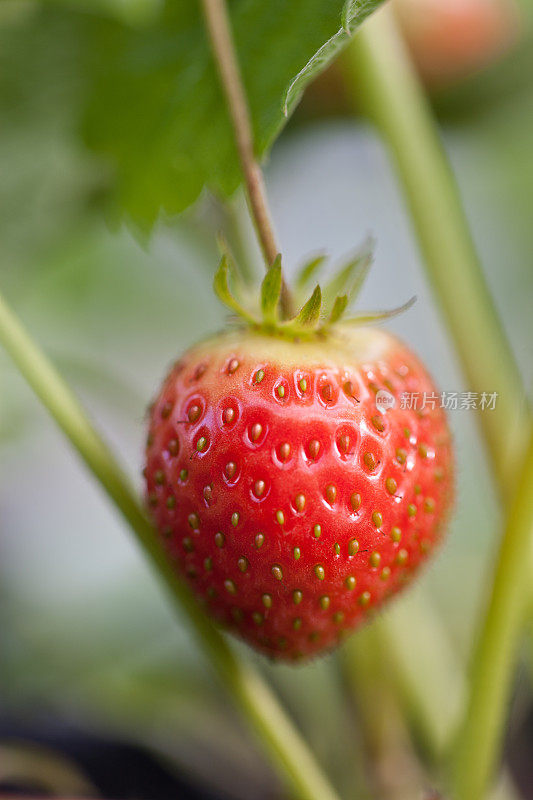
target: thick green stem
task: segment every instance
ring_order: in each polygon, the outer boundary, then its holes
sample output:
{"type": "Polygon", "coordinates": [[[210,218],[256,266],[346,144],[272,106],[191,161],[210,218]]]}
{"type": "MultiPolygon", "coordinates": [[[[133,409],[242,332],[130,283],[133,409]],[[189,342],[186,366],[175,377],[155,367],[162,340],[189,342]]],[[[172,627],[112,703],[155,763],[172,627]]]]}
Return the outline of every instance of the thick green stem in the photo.
{"type": "Polygon", "coordinates": [[[492,300],[482,273],[454,178],[449,167],[427,99],[412,66],[403,42],[397,32],[392,9],[385,6],[364,24],[346,53],[344,64],[348,81],[356,102],[361,104],[375,122],[391,150],[408,204],[426,268],[455,344],[469,388],[475,392],[498,393],[496,408],[478,415],[494,466],[495,473],[504,496],[509,499],[513,490],[517,469],[522,463],[531,425],[520,375],[512,352],[497,318],[492,300]]]}
{"type": "Polygon", "coordinates": [[[428,779],[415,752],[405,724],[405,717],[400,709],[394,678],[395,662],[390,657],[390,648],[382,635],[379,627],[374,624],[361,631],[346,644],[341,654],[347,688],[352,691],[357,712],[363,747],[373,794],[381,800],[411,800],[420,794],[421,787],[428,784],[428,779]]]}
{"type": "Polygon", "coordinates": [[[498,758],[508,706],[516,654],[519,644],[523,607],[522,589],[526,585],[529,563],[525,556],[533,541],[533,440],[532,436],[525,465],[510,512],[501,548],[489,606],[475,655],[471,677],[471,692],[462,729],[457,741],[455,767],[455,800],[483,800],[498,758]]]}
{"type": "Polygon", "coordinates": [[[374,634],[391,665],[389,682],[394,686],[404,712],[408,716],[416,731],[426,757],[434,763],[439,763],[447,752],[462,716],[466,698],[466,682],[463,667],[449,639],[441,617],[432,609],[430,598],[425,596],[418,590],[405,597],[373,624],[374,634]]]}
{"type": "Polygon", "coordinates": [[[303,800],[336,800],[336,796],[303,740],[288,718],[270,689],[252,668],[236,656],[224,638],[211,624],[184,583],[179,580],[165,555],[155,532],[145,516],[127,480],[112,454],[90,423],[78,401],[48,359],[32,340],[0,295],[0,341],[34,391],[128,522],[139,543],[165,585],[173,601],[185,615],[203,650],[222,680],[230,691],[245,717],[255,730],[278,772],[297,797],[303,800]]]}

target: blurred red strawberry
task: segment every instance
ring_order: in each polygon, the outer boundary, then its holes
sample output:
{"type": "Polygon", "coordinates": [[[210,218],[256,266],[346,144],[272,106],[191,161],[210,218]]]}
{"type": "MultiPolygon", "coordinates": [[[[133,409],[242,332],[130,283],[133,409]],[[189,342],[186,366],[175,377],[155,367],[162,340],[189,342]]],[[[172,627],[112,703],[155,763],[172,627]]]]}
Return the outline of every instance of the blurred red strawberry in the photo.
{"type": "Polygon", "coordinates": [[[490,64],[509,49],[516,40],[519,30],[519,12],[513,0],[393,0],[400,24],[419,72],[425,81],[432,86],[444,85],[462,78],[490,64]]]}

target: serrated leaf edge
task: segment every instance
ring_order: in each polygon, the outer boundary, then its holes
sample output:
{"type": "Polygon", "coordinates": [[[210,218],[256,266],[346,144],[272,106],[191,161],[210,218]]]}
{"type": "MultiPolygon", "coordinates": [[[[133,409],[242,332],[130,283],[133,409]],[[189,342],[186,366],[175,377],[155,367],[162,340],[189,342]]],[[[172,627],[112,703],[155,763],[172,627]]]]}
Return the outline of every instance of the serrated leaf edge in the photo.
{"type": "Polygon", "coordinates": [[[301,97],[306,86],[335,56],[349,40],[355,30],[380,4],[381,0],[346,0],[341,13],[341,26],[338,31],[319,48],[290,82],[285,92],[282,105],[284,116],[288,117],[290,113],[301,97]]]}

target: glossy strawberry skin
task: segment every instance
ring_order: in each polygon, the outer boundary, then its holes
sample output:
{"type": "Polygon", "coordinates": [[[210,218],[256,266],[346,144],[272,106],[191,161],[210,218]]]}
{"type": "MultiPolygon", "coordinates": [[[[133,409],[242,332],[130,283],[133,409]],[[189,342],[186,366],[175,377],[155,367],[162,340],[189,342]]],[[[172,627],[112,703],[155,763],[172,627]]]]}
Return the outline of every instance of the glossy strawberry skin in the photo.
{"type": "Polygon", "coordinates": [[[360,331],[341,346],[281,344],[262,336],[230,335],[192,349],[173,367],[151,411],[146,470],[148,505],[170,556],[213,618],[254,646],[275,658],[298,659],[332,647],[392,594],[407,583],[441,538],[451,503],[453,466],[449,429],[437,399],[422,411],[400,407],[402,392],[432,395],[436,389],[418,360],[402,343],[381,331],[360,331]],[[375,394],[381,390],[394,395],[395,407],[379,411],[375,394]]]}

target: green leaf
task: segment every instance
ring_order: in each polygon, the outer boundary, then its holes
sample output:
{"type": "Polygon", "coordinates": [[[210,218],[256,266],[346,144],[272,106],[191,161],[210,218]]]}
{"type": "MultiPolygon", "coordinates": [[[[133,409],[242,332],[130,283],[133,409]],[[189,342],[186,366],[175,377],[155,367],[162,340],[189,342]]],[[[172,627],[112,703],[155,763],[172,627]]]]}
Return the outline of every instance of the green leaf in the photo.
{"type": "Polygon", "coordinates": [[[346,0],[341,13],[341,26],[312,56],[291,82],[285,94],[283,107],[286,117],[292,112],[299,101],[307,84],[316,77],[339,52],[348,41],[355,30],[380,4],[381,0],[346,0]]]}
{"type": "Polygon", "coordinates": [[[333,324],[339,320],[342,316],[348,304],[348,296],[345,294],[337,296],[334,302],[329,318],[329,323],[333,324]]]}
{"type": "Polygon", "coordinates": [[[234,280],[238,285],[241,292],[245,289],[246,284],[246,280],[238,262],[235,257],[225,236],[221,231],[216,234],[216,239],[219,252],[221,256],[226,256],[230,270],[234,278],[234,280]]]}
{"type": "Polygon", "coordinates": [[[312,278],[324,263],[328,257],[324,254],[320,254],[305,262],[301,268],[296,279],[296,289],[299,291],[303,291],[306,287],[312,278]]]}
{"type": "Polygon", "coordinates": [[[356,263],[352,273],[348,288],[348,303],[352,303],[358,296],[366,279],[373,262],[374,239],[368,239],[363,246],[360,252],[359,258],[356,263]]]}
{"type": "MultiPolygon", "coordinates": [[[[158,12],[135,24],[127,24],[111,15],[79,14],[87,52],[86,74],[89,97],[85,105],[83,128],[87,144],[108,160],[113,178],[113,200],[144,229],[149,230],[161,213],[171,215],[181,212],[196,200],[205,186],[221,197],[231,195],[242,180],[230,123],[207,38],[198,0],[162,0],[158,12]]],[[[306,84],[336,53],[339,47],[322,49],[340,27],[342,6],[341,0],[234,0],[229,4],[232,25],[251,112],[257,156],[264,156],[285,124],[283,101],[285,94],[291,111],[306,84]]],[[[379,0],[357,0],[351,26],[357,24],[378,5],[379,0]]]]}
{"type": "Polygon", "coordinates": [[[83,13],[100,14],[116,18],[128,24],[138,24],[154,19],[158,11],[158,3],[153,0],[42,0],[44,7],[61,6],[83,13]]]}
{"type": "Polygon", "coordinates": [[[375,9],[376,3],[371,0],[346,0],[341,14],[341,26],[346,33],[351,34],[366,16],[375,9]]]}
{"type": "Polygon", "coordinates": [[[347,324],[364,324],[388,320],[408,310],[415,302],[417,298],[414,296],[404,304],[390,310],[370,312],[365,312],[358,314],[351,318],[344,320],[347,324]]]}
{"type": "Polygon", "coordinates": [[[282,280],[281,255],[278,254],[274,262],[268,270],[262,283],[261,288],[261,308],[264,322],[268,324],[277,322],[278,316],[278,307],[281,294],[282,280]]]}
{"type": "Polygon", "coordinates": [[[240,317],[253,324],[257,323],[253,316],[236,300],[231,291],[229,283],[230,272],[234,272],[232,268],[232,263],[227,254],[223,254],[219,266],[214,276],[213,287],[215,293],[222,303],[232,310],[240,317]]]}
{"type": "Polygon", "coordinates": [[[333,304],[334,300],[339,294],[347,293],[348,303],[353,301],[361,289],[365,279],[372,264],[373,254],[373,241],[369,239],[364,244],[347,264],[341,268],[327,285],[324,290],[324,306],[329,307],[333,304]]]}
{"type": "Polygon", "coordinates": [[[320,286],[317,285],[308,301],[304,304],[296,318],[290,322],[296,327],[315,328],[319,321],[322,302],[322,294],[320,286]]]}

